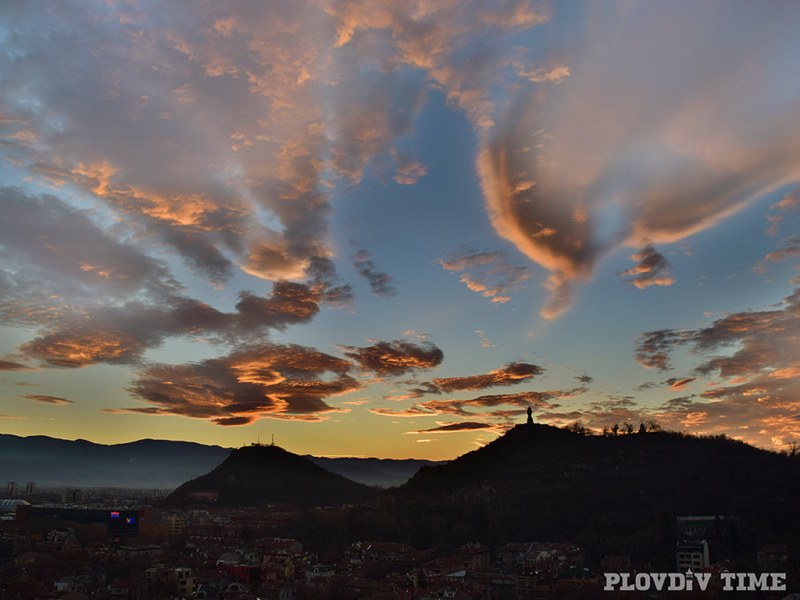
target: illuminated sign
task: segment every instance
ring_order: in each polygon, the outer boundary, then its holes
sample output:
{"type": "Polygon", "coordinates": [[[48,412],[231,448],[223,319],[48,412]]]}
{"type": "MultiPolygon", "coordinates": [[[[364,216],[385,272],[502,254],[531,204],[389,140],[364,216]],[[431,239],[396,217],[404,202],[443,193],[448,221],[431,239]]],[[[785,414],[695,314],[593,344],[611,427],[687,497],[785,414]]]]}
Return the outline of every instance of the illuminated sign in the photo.
{"type": "Polygon", "coordinates": [[[120,517],[120,513],[117,511],[112,511],[110,514],[110,518],[118,519],[120,517]]]}

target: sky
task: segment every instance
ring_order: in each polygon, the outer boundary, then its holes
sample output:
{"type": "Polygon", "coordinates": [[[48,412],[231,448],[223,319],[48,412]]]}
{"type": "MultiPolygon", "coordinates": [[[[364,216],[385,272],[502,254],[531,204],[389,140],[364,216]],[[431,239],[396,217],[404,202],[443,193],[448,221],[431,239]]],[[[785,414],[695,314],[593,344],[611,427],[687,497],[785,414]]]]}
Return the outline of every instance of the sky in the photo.
{"type": "Polygon", "coordinates": [[[800,50],[798,2],[722,2],[415,0],[228,1],[66,0],[37,3],[7,0],[0,13],[0,432],[114,443],[157,437],[233,447],[268,440],[300,454],[449,459],[485,444],[524,419],[530,406],[535,421],[560,426],[578,422],[599,432],[616,424],[654,422],[669,430],[728,436],[778,451],[800,440],[800,50]]]}

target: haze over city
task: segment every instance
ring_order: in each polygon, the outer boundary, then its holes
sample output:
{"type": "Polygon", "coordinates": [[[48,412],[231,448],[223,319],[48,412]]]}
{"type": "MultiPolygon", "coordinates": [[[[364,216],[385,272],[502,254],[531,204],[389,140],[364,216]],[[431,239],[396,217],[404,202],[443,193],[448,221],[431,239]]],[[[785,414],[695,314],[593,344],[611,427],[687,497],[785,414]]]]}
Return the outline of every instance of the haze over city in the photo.
{"type": "Polygon", "coordinates": [[[784,450],[800,439],[800,47],[796,31],[800,5],[788,2],[599,2],[465,1],[171,2],[127,1],[34,3],[10,0],[0,5],[0,392],[2,433],[84,439],[109,444],[151,437],[232,446],[271,441],[299,454],[449,459],[485,444],[532,412],[535,422],[563,426],[577,421],[597,431],[615,424],[651,422],[682,432],[727,435],[767,449],[784,450]]]}

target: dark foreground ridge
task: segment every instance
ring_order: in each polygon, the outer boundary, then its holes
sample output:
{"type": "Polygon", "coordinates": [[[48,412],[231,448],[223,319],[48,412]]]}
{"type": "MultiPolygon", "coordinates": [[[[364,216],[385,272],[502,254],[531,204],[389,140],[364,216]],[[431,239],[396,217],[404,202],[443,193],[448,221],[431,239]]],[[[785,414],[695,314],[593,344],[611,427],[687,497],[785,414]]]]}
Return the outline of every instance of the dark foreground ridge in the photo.
{"type": "Polygon", "coordinates": [[[276,503],[282,503],[300,506],[338,506],[342,504],[366,502],[378,493],[372,488],[352,481],[324,469],[305,458],[287,451],[277,446],[255,444],[234,450],[226,460],[209,473],[183,484],[165,499],[164,506],[183,506],[208,501],[218,506],[253,506],[276,503]]]}
{"type": "MultiPolygon", "coordinates": [[[[609,436],[586,436],[547,425],[519,425],[492,443],[441,466],[423,467],[410,481],[392,493],[391,501],[383,504],[395,515],[384,537],[403,538],[424,547],[442,540],[455,544],[476,540],[489,544],[528,539],[568,539],[580,542],[599,555],[621,552],[646,555],[653,542],[671,544],[670,522],[678,515],[726,515],[735,517],[740,525],[730,543],[800,539],[800,459],[759,449],[724,437],[698,437],[662,432],[609,436]]],[[[386,524],[385,515],[363,515],[366,530],[376,523],[386,524]]]]}

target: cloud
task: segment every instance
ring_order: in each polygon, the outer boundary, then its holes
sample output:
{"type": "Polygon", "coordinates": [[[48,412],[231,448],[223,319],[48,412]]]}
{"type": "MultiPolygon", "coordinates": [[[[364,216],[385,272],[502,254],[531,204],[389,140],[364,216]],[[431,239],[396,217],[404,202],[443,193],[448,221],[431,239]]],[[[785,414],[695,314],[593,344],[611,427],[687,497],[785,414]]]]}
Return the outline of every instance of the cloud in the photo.
{"type": "Polygon", "coordinates": [[[289,325],[308,322],[317,314],[325,293],[306,284],[278,281],[273,284],[270,294],[263,297],[244,291],[240,293],[235,312],[222,312],[201,301],[181,296],[174,296],[159,303],[130,302],[121,306],[94,307],[91,312],[64,315],[57,323],[36,323],[49,326],[51,330],[21,345],[19,350],[22,355],[58,367],[82,367],[97,363],[126,364],[139,363],[147,350],[160,346],[166,339],[174,337],[211,336],[215,342],[236,344],[249,339],[261,339],[268,330],[283,330],[289,325]]]}
{"type": "Polygon", "coordinates": [[[662,371],[669,369],[671,365],[669,357],[670,351],[677,345],[681,344],[685,337],[685,333],[669,329],[647,332],[641,335],[636,347],[635,358],[639,363],[648,368],[657,368],[662,371]]]}
{"type": "Polygon", "coordinates": [[[494,303],[504,304],[510,300],[509,292],[518,289],[530,276],[528,269],[524,266],[512,264],[504,254],[499,252],[486,252],[462,251],[453,254],[449,258],[438,261],[444,270],[457,272],[463,271],[459,279],[470,290],[490,299],[494,303]]]}
{"type": "MultiPolygon", "coordinates": [[[[51,366],[64,367],[82,367],[101,362],[120,364],[135,362],[140,359],[143,352],[147,347],[147,342],[131,333],[114,328],[97,328],[86,327],[79,329],[66,329],[31,340],[20,347],[20,351],[28,357],[40,360],[51,366]]],[[[157,345],[155,339],[152,345],[157,345]]]]}
{"type": "Polygon", "coordinates": [[[65,398],[55,396],[45,395],[24,395],[22,397],[42,403],[53,404],[57,405],[70,404],[74,402],[65,398]]]}
{"type": "Polygon", "coordinates": [[[441,413],[434,410],[427,410],[423,407],[417,406],[413,406],[407,409],[396,410],[384,408],[374,408],[368,409],[370,413],[383,416],[410,418],[429,416],[435,416],[441,413]]]}
{"type": "Polygon", "coordinates": [[[565,390],[535,391],[520,392],[509,394],[500,394],[482,395],[478,397],[466,400],[432,400],[422,403],[421,407],[428,410],[434,410],[443,414],[454,414],[464,416],[479,414],[489,415],[493,412],[475,412],[467,409],[482,409],[508,405],[524,408],[530,407],[553,409],[559,406],[552,401],[562,398],[569,398],[585,392],[586,388],[576,388],[565,390]]]}
{"type": "Polygon", "coordinates": [[[236,417],[223,417],[212,419],[212,422],[215,424],[225,426],[238,426],[247,425],[255,421],[255,417],[249,416],[238,416],[236,417]]]}
{"type": "Polygon", "coordinates": [[[414,434],[414,435],[430,433],[449,433],[466,432],[484,430],[497,430],[497,425],[493,424],[465,421],[467,422],[461,422],[444,424],[433,428],[406,432],[408,434],[414,434]]]}
{"type": "Polygon", "coordinates": [[[787,213],[793,211],[797,212],[800,208],[800,190],[797,190],[787,195],[780,201],[770,206],[770,213],[767,217],[770,226],[767,233],[771,236],[777,236],[779,232],[781,224],[787,213]]]}
{"type": "Polygon", "coordinates": [[[367,281],[373,294],[384,297],[394,297],[397,293],[391,275],[376,268],[369,252],[363,249],[357,251],[352,263],[358,274],[367,281]]]}
{"type": "Polygon", "coordinates": [[[7,55],[12,64],[1,100],[8,115],[5,124],[16,138],[9,157],[40,181],[75,189],[99,202],[125,233],[178,253],[190,268],[219,287],[239,268],[265,279],[298,278],[312,259],[331,255],[326,241],[329,206],[323,183],[326,157],[331,151],[327,108],[318,91],[331,66],[332,26],[320,7],[306,2],[283,7],[232,2],[223,9],[198,6],[172,13],[150,7],[62,5],[46,14],[15,6],[15,51],[7,55]],[[26,102],[18,102],[17,91],[25,89],[26,102]],[[137,72],[136,82],[126,75],[137,72]]]}
{"type": "Polygon", "coordinates": [[[479,266],[491,265],[503,259],[503,255],[499,252],[475,252],[465,251],[455,254],[447,259],[442,259],[439,262],[444,269],[450,271],[462,271],[479,266]]]}
{"type": "Polygon", "coordinates": [[[344,404],[354,406],[361,406],[370,402],[370,400],[365,398],[360,399],[347,401],[343,401],[342,404],[344,404]]]}
{"type": "Polygon", "coordinates": [[[383,396],[384,399],[394,401],[400,401],[420,398],[425,394],[432,393],[437,394],[441,392],[432,384],[425,382],[416,387],[408,389],[404,392],[398,392],[394,391],[391,393],[383,396]]]}
{"type": "MultiPolygon", "coordinates": [[[[54,275],[61,295],[71,286],[100,303],[138,300],[160,288],[172,296],[175,283],[156,256],[179,256],[193,272],[221,289],[238,270],[271,281],[311,279],[321,263],[333,264],[328,235],[331,190],[357,183],[370,168],[381,178],[387,165],[395,164],[394,180],[409,185],[426,174],[426,167],[398,143],[410,133],[430,91],[435,89],[479,127],[491,124],[498,92],[520,77],[510,69],[531,63],[518,50],[509,58],[506,45],[514,35],[545,22],[549,14],[526,2],[508,2],[487,12],[482,2],[457,3],[452,0],[434,8],[424,3],[326,1],[278,5],[233,1],[224,6],[196,5],[181,11],[163,11],[153,5],[62,4],[42,13],[20,2],[4,8],[15,23],[14,35],[0,46],[9,68],[0,97],[3,110],[0,132],[7,161],[32,187],[49,186],[92,212],[68,209],[48,199],[36,201],[47,219],[24,219],[12,212],[7,221],[28,224],[44,237],[13,231],[6,235],[43,275],[54,275]],[[60,232],[52,225],[60,220],[67,225],[60,232]]],[[[25,314],[56,321],[84,305],[66,306],[39,288],[48,277],[15,273],[6,281],[27,300],[5,310],[18,324],[25,314]]],[[[321,303],[344,305],[353,294],[347,285],[335,284],[318,291],[321,303]]],[[[369,278],[378,293],[391,293],[380,272],[370,269],[369,278]]]]}
{"type": "Polygon", "coordinates": [[[687,396],[684,396],[673,398],[664,403],[660,408],[662,410],[668,410],[685,409],[691,407],[693,403],[692,399],[697,396],[691,395],[687,396]]]}
{"type": "Polygon", "coordinates": [[[337,274],[335,265],[331,259],[326,257],[312,257],[306,270],[306,274],[310,288],[320,295],[321,303],[325,305],[337,308],[348,306],[353,301],[353,291],[350,285],[342,282],[337,274]]]}
{"type": "Polygon", "coordinates": [[[5,268],[0,275],[0,317],[4,323],[39,330],[39,335],[20,347],[21,356],[42,361],[52,366],[77,367],[103,362],[122,364],[140,361],[146,350],[158,346],[168,337],[204,335],[235,341],[263,334],[268,329],[283,329],[288,325],[310,321],[319,310],[319,305],[335,296],[342,297],[346,289],[332,287],[333,275],[324,272],[325,262],[315,262],[311,285],[277,280],[268,296],[262,298],[244,290],[234,313],[224,313],[203,302],[187,297],[164,264],[144,254],[132,244],[118,240],[95,221],[89,211],[78,210],[55,196],[30,194],[20,188],[0,188],[5,210],[0,217],[0,232],[4,240],[0,253],[5,268]]]}
{"type": "Polygon", "coordinates": [[[440,394],[468,390],[480,390],[492,387],[507,386],[528,382],[534,377],[543,373],[544,369],[540,366],[522,362],[511,362],[501,368],[493,370],[487,373],[457,377],[441,378],[421,382],[414,380],[403,382],[414,386],[400,393],[393,393],[383,398],[396,401],[420,398],[427,394],[440,394]]]}
{"type": "Polygon", "coordinates": [[[414,160],[410,154],[402,152],[396,152],[394,155],[397,165],[397,169],[394,178],[395,182],[402,185],[414,185],[419,179],[427,174],[427,167],[418,161],[414,160]]]}
{"type": "Polygon", "coordinates": [[[777,251],[769,253],[763,258],[767,262],[778,262],[795,257],[800,256],[800,239],[796,238],[792,238],[789,245],[777,251]]]}
{"type": "Polygon", "coordinates": [[[308,265],[307,260],[289,255],[286,250],[286,240],[270,241],[259,240],[251,243],[248,254],[242,268],[245,272],[253,276],[271,280],[300,278],[303,274],[308,265]]]}
{"type": "Polygon", "coordinates": [[[359,183],[369,163],[380,173],[382,164],[392,158],[396,164],[395,181],[401,184],[412,184],[425,173],[425,168],[406,152],[398,151],[394,146],[395,141],[412,132],[412,126],[415,118],[424,105],[427,94],[426,86],[407,72],[397,70],[373,71],[366,75],[359,68],[360,58],[345,52],[342,57],[347,56],[353,61],[346,64],[339,63],[340,75],[339,83],[329,98],[335,119],[329,123],[332,141],[332,167],[339,176],[352,183],[359,183]]]}
{"type": "Polygon", "coordinates": [[[538,83],[553,82],[557,83],[562,81],[571,75],[570,68],[562,65],[548,69],[540,67],[526,70],[521,68],[518,72],[518,75],[534,83],[538,83]]]}
{"type": "Polygon", "coordinates": [[[687,398],[677,399],[662,406],[655,413],[659,423],[675,429],[689,429],[699,433],[710,434],[723,433],[763,447],[785,448],[800,435],[800,423],[797,418],[798,410],[796,399],[800,388],[797,377],[779,382],[764,375],[758,375],[739,385],[719,386],[705,392],[697,399],[687,398]]]}
{"type": "Polygon", "coordinates": [[[238,314],[234,316],[238,327],[246,330],[253,328],[270,328],[285,329],[288,325],[309,322],[319,311],[321,298],[320,293],[308,285],[285,281],[276,281],[269,297],[261,297],[246,291],[240,292],[236,308],[238,314]]]}
{"type": "Polygon", "coordinates": [[[348,374],[352,366],[350,362],[302,346],[270,344],[234,352],[223,357],[182,365],[150,365],[139,372],[130,388],[132,394],[148,403],[145,407],[133,407],[124,410],[146,414],[169,414],[205,419],[219,425],[244,425],[261,418],[320,420],[320,415],[338,410],[326,403],[324,399],[360,389],[361,385],[348,374]]]}
{"type": "MultiPolygon", "coordinates": [[[[666,330],[644,333],[637,348],[637,360],[646,365],[668,368],[670,355],[681,349],[687,349],[696,362],[693,371],[699,378],[709,376],[720,377],[723,381],[712,381],[697,400],[676,402],[663,406],[656,414],[664,424],[706,433],[726,433],[762,446],[783,447],[800,435],[800,425],[794,417],[800,408],[797,399],[800,388],[800,365],[797,358],[800,354],[800,289],[767,310],[750,310],[729,314],[714,321],[708,326],[692,330],[666,330]]],[[[681,389],[690,378],[668,381],[676,389],[681,389]]]]}
{"type": "Polygon", "coordinates": [[[430,343],[418,344],[400,340],[395,340],[390,342],[377,342],[367,347],[341,346],[340,348],[346,356],[351,358],[364,368],[371,370],[378,375],[396,376],[417,370],[430,369],[439,365],[444,357],[442,350],[430,343]]]}
{"type": "Polygon", "coordinates": [[[0,371],[14,371],[33,370],[32,368],[20,363],[4,360],[0,360],[0,371]]]}
{"type": "Polygon", "coordinates": [[[519,384],[527,381],[544,372],[542,367],[528,363],[514,362],[484,374],[473,375],[462,377],[436,378],[432,382],[440,392],[449,392],[465,390],[478,390],[493,387],[519,384]]]}
{"type": "Polygon", "coordinates": [[[675,280],[666,274],[672,266],[668,260],[650,245],[648,245],[642,250],[631,255],[631,259],[638,262],[636,266],[623,271],[622,275],[627,278],[626,281],[636,286],[637,288],[642,289],[655,285],[662,286],[668,286],[673,284],[675,280]]]}
{"type": "MultiPolygon", "coordinates": [[[[495,231],[535,263],[551,273],[546,286],[551,294],[540,313],[551,320],[568,311],[575,285],[590,278],[600,260],[618,247],[673,244],[714,226],[764,195],[799,180],[798,150],[797,90],[782,86],[783,75],[794,51],[793,34],[786,23],[787,13],[769,15],[755,10],[735,14],[711,4],[698,13],[679,10],[671,3],[652,10],[636,6],[607,11],[589,7],[583,16],[588,26],[578,44],[563,51],[561,58],[571,75],[556,85],[521,85],[494,127],[486,131],[476,163],[488,212],[495,231]],[[764,104],[762,89],[782,90],[769,107],[764,104]],[[678,45],[673,37],[676,30],[692,32],[678,45]],[[743,19],[748,23],[748,36],[735,34],[743,19]],[[742,72],[743,63],[773,66],[742,72]],[[723,54],[708,51],[709,46],[729,49],[723,54]],[[652,77],[653,64],[659,65],[659,77],[652,77]],[[765,36],[774,42],[762,45],[765,36]]],[[[643,285],[671,279],[662,275],[631,280],[643,285]]]]}
{"type": "Polygon", "coordinates": [[[473,418],[477,416],[500,419],[507,422],[509,418],[523,414],[529,406],[537,410],[545,409],[551,411],[560,407],[555,401],[560,399],[574,397],[586,392],[585,387],[571,389],[538,391],[530,391],[507,394],[499,394],[483,395],[469,399],[430,400],[419,403],[415,403],[406,408],[397,410],[393,409],[379,408],[369,409],[374,414],[395,417],[414,417],[433,416],[445,414],[469,418],[473,418]],[[500,408],[506,406],[512,406],[517,408],[511,410],[500,408]]]}
{"type": "Polygon", "coordinates": [[[800,238],[796,237],[791,237],[783,247],[777,250],[767,253],[755,268],[756,272],[762,273],[766,271],[767,263],[776,263],[795,258],[800,257],[800,238]]]}
{"type": "Polygon", "coordinates": [[[673,378],[669,378],[666,382],[672,389],[677,390],[681,390],[685,389],[686,385],[696,380],[696,377],[686,377],[681,379],[673,378]]]}
{"type": "Polygon", "coordinates": [[[476,328],[475,333],[479,336],[480,344],[482,348],[491,348],[496,347],[486,335],[484,331],[476,328]]]}
{"type": "Polygon", "coordinates": [[[637,360],[646,366],[657,366],[664,369],[669,367],[669,353],[681,346],[689,346],[697,355],[725,348],[736,348],[731,354],[714,356],[695,366],[695,372],[704,375],[716,372],[723,377],[746,375],[780,367],[791,366],[790,350],[796,346],[798,327],[797,314],[800,303],[800,290],[796,290],[793,294],[784,299],[777,309],[761,311],[746,311],[731,314],[716,320],[710,326],[694,330],[663,330],[642,334],[636,353],[637,360]]]}
{"type": "Polygon", "coordinates": [[[612,427],[615,423],[621,426],[626,422],[636,425],[648,421],[651,417],[650,412],[637,404],[633,398],[628,396],[621,397],[611,396],[598,401],[591,402],[588,406],[568,411],[560,410],[547,410],[539,413],[538,419],[557,426],[565,426],[577,421],[590,429],[599,430],[612,427]]]}
{"type": "Polygon", "coordinates": [[[516,59],[507,55],[507,39],[517,32],[531,29],[547,21],[550,14],[528,2],[507,2],[487,10],[482,2],[458,2],[447,0],[432,6],[420,0],[409,2],[368,2],[344,0],[327,2],[326,12],[334,18],[337,36],[335,46],[342,51],[356,51],[387,73],[402,66],[423,71],[435,89],[441,90],[450,104],[463,111],[478,128],[491,126],[496,103],[492,95],[492,88],[506,84],[512,77],[507,67],[516,59]]]}
{"type": "Polygon", "coordinates": [[[165,265],[144,254],[135,245],[121,242],[107,233],[91,219],[89,212],[75,209],[59,198],[52,195],[32,194],[17,187],[1,187],[0,192],[3,208],[0,214],[0,237],[3,241],[0,253],[5,269],[13,281],[29,281],[36,278],[42,279],[38,286],[28,286],[33,294],[57,293],[63,296],[80,298],[91,303],[98,294],[113,298],[123,298],[139,293],[146,293],[155,297],[162,297],[180,292],[180,287],[171,276],[165,265]],[[21,270],[24,280],[17,275],[21,270]]]}

